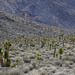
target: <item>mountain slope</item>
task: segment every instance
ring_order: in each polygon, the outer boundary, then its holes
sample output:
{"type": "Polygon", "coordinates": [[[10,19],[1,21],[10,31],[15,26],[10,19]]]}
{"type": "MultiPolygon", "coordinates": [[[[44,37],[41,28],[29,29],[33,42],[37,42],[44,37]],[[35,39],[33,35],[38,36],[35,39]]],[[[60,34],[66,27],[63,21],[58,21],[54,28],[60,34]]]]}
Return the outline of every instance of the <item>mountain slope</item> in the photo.
{"type": "Polygon", "coordinates": [[[5,39],[9,37],[12,38],[17,36],[32,37],[44,36],[48,36],[59,35],[60,33],[71,34],[75,34],[75,30],[73,29],[69,30],[71,29],[64,29],[52,26],[51,26],[37,22],[30,20],[26,18],[24,18],[14,15],[0,11],[0,39],[5,39]]]}
{"type": "Polygon", "coordinates": [[[57,26],[65,28],[75,28],[75,0],[67,0],[69,1],[65,0],[0,0],[0,10],[4,10],[3,11],[18,15],[24,17],[26,17],[35,21],[37,21],[45,24],[49,24],[53,26],[57,26]]]}

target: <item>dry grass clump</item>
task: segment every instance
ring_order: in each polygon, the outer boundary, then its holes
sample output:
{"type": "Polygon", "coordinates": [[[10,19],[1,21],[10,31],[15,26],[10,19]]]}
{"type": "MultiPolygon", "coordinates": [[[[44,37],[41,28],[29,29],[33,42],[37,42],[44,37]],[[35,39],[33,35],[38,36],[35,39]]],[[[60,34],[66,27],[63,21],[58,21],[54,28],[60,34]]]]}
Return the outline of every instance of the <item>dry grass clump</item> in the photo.
{"type": "Polygon", "coordinates": [[[24,75],[24,74],[21,70],[17,68],[15,68],[5,71],[3,75],[24,75]]]}

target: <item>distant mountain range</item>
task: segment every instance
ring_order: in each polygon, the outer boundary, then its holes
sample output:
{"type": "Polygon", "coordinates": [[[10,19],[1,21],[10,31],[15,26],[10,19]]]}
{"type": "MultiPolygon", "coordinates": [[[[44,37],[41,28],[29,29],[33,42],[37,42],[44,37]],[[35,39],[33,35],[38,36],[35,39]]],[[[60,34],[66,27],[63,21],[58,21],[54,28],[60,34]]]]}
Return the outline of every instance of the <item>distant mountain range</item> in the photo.
{"type": "Polygon", "coordinates": [[[35,21],[40,22],[44,24],[48,24],[54,26],[66,28],[75,28],[75,0],[0,0],[0,10],[6,12],[16,15],[23,17],[28,18],[35,21]]]}

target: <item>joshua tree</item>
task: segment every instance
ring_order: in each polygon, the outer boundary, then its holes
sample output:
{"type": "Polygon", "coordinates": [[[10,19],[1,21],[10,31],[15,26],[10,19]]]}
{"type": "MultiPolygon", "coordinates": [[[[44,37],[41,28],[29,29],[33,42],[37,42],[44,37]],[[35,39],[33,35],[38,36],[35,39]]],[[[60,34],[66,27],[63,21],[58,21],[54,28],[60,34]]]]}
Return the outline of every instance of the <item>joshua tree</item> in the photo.
{"type": "Polygon", "coordinates": [[[55,40],[53,38],[52,43],[52,48],[54,46],[55,40]]]}
{"type": "Polygon", "coordinates": [[[51,51],[52,45],[51,43],[49,48],[51,51]]]}
{"type": "Polygon", "coordinates": [[[63,48],[64,46],[64,42],[65,44],[66,37],[64,37],[63,40],[63,48]]]}
{"type": "Polygon", "coordinates": [[[62,40],[63,39],[64,33],[63,33],[59,35],[61,36],[62,40]]]}
{"type": "Polygon", "coordinates": [[[37,39],[38,44],[40,45],[41,38],[39,36],[37,39]]]}
{"type": "Polygon", "coordinates": [[[7,61],[6,65],[4,66],[9,67],[10,67],[11,61],[12,60],[8,58],[7,61]]]}
{"type": "Polygon", "coordinates": [[[54,48],[54,58],[56,54],[56,45],[54,48]]]}
{"type": "Polygon", "coordinates": [[[62,59],[63,49],[61,46],[59,49],[60,59],[62,59]]]}
{"type": "Polygon", "coordinates": [[[59,36],[59,43],[61,40],[61,36],[59,36]]]}
{"type": "Polygon", "coordinates": [[[42,49],[45,45],[46,43],[46,39],[47,40],[44,36],[41,41],[41,45],[42,43],[41,47],[42,49]]]}
{"type": "Polygon", "coordinates": [[[0,46],[0,60],[2,68],[4,65],[3,61],[3,57],[2,48],[0,46]]]}
{"type": "Polygon", "coordinates": [[[12,45],[10,41],[6,41],[5,43],[4,41],[4,48],[9,51],[9,50],[11,46],[12,45]]]}
{"type": "Polygon", "coordinates": [[[9,57],[8,52],[9,51],[5,50],[4,55],[4,63],[3,60],[3,54],[1,46],[0,49],[0,56],[1,66],[4,67],[10,67],[11,62],[9,58],[7,57],[9,57]]]}
{"type": "Polygon", "coordinates": [[[4,56],[4,65],[6,66],[7,61],[9,56],[8,53],[7,49],[6,51],[5,49],[4,56]]]}
{"type": "Polygon", "coordinates": [[[9,41],[5,41],[7,42],[4,42],[4,48],[7,50],[4,51],[4,59],[3,57],[2,47],[1,49],[0,47],[0,56],[1,66],[4,67],[9,67],[11,63],[10,59],[9,58],[9,50],[11,46],[11,43],[9,41]],[[4,64],[3,62],[3,58],[4,60],[4,64]]]}
{"type": "Polygon", "coordinates": [[[49,38],[47,39],[48,45],[49,46],[50,39],[49,38]]]}
{"type": "Polygon", "coordinates": [[[75,36],[71,35],[69,41],[70,39],[70,43],[71,41],[74,45],[75,41],[75,36]]]}

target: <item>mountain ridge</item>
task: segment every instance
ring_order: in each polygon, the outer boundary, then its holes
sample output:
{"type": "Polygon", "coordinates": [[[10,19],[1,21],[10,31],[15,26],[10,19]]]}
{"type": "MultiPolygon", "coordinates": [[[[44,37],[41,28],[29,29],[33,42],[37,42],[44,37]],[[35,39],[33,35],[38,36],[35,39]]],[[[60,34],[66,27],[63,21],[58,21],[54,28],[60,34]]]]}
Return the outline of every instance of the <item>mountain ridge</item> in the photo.
{"type": "Polygon", "coordinates": [[[75,1],[73,0],[69,1],[71,0],[65,1],[67,0],[36,0],[38,1],[34,0],[20,0],[22,1],[18,0],[13,1],[15,0],[11,1],[12,0],[0,0],[0,6],[1,10],[5,11],[6,12],[11,13],[15,15],[22,16],[20,17],[25,17],[38,22],[46,24],[50,24],[50,25],[59,27],[68,28],[73,28],[74,30],[75,26],[75,6],[74,8],[75,4],[75,1]]]}

